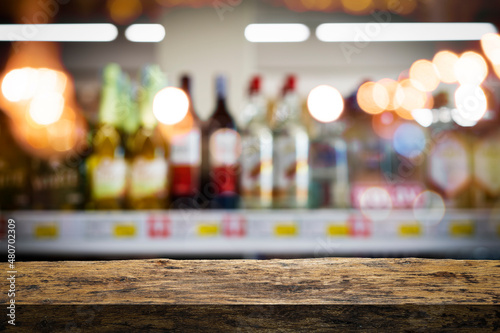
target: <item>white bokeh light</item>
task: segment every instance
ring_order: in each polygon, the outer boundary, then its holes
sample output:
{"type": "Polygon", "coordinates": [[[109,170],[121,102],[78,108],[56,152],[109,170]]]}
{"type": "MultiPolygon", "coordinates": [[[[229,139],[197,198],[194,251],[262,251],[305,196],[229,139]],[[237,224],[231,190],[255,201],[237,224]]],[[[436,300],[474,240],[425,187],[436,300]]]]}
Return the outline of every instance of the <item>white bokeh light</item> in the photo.
{"type": "Polygon", "coordinates": [[[479,85],[483,82],[486,77],[488,73],[488,69],[487,64],[483,57],[479,54],[473,51],[469,51],[462,54],[459,58],[455,64],[454,69],[455,75],[458,81],[462,85],[479,85]]]}
{"type": "Polygon", "coordinates": [[[473,85],[462,85],[458,87],[455,93],[455,102],[457,110],[458,115],[465,120],[471,122],[476,122],[480,120],[484,115],[487,109],[487,99],[485,94],[481,87],[473,85]]]}
{"type": "Polygon", "coordinates": [[[173,87],[166,87],[158,92],[155,96],[153,102],[153,112],[157,120],[162,123],[168,125],[174,125],[183,120],[187,113],[189,108],[189,99],[183,90],[173,87]]]}
{"type": "Polygon", "coordinates": [[[48,125],[53,123],[59,120],[63,112],[64,106],[64,98],[61,94],[54,92],[46,92],[48,93],[36,95],[31,101],[29,108],[29,114],[34,122],[40,125],[48,125]]]}
{"type": "Polygon", "coordinates": [[[21,68],[12,70],[6,74],[2,82],[2,93],[6,99],[12,102],[17,102],[28,99],[32,98],[36,91],[38,84],[38,70],[28,67],[24,67],[26,68],[21,68]]]}
{"type": "Polygon", "coordinates": [[[321,85],[311,90],[308,96],[307,103],[308,109],[312,117],[320,122],[327,123],[337,120],[340,116],[344,108],[344,102],[342,97],[338,90],[328,85],[321,85]]]}

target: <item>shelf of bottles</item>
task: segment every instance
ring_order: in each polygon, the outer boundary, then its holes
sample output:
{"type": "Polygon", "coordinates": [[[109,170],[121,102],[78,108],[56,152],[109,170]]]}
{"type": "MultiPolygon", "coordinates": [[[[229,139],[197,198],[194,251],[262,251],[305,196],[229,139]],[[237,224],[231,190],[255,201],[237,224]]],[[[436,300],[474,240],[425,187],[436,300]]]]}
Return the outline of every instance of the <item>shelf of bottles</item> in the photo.
{"type": "MultiPolygon", "coordinates": [[[[98,122],[85,121],[78,112],[66,106],[58,113],[48,112],[66,100],[55,90],[64,88],[68,79],[63,72],[49,73],[47,69],[16,69],[5,75],[2,84],[2,105],[8,116],[0,115],[2,149],[0,153],[0,206],[4,220],[13,218],[17,221],[19,253],[128,254],[223,254],[248,253],[355,254],[403,251],[420,254],[483,250],[500,254],[500,144],[498,104],[488,87],[499,80],[474,74],[457,72],[458,87],[453,98],[440,84],[451,84],[453,78],[438,75],[439,66],[428,61],[416,61],[406,77],[364,82],[345,100],[334,87],[323,85],[313,88],[305,100],[296,93],[297,77],[288,75],[277,100],[267,101],[262,94],[260,75],[251,79],[245,104],[237,122],[226,106],[227,84],[225,77],[219,75],[215,81],[216,101],[214,114],[204,123],[198,118],[190,92],[190,76],[181,77],[179,88],[167,85],[165,76],[158,66],[146,66],[135,83],[115,63],[104,67],[98,122]],[[26,75],[37,75],[39,87],[22,87],[26,75]],[[464,82],[471,77],[475,85],[464,82]]],[[[456,62],[477,60],[477,56],[466,51],[456,62]]]]}

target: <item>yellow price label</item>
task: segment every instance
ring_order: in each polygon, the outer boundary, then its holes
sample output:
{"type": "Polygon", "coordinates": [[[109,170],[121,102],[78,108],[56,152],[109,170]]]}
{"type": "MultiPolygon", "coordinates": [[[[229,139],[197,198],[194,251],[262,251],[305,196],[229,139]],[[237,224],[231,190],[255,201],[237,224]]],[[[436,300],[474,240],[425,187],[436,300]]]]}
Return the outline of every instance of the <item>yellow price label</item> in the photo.
{"type": "Polygon", "coordinates": [[[420,224],[414,222],[412,223],[404,223],[399,226],[399,235],[403,237],[413,237],[420,236],[422,233],[422,229],[420,224]]]}
{"type": "Polygon", "coordinates": [[[459,237],[468,236],[472,236],[474,233],[474,223],[471,221],[452,221],[450,224],[450,234],[453,236],[459,237]]]}
{"type": "Polygon", "coordinates": [[[134,223],[118,223],[114,225],[114,230],[113,230],[115,238],[128,238],[135,237],[136,235],[137,229],[134,223]]]}
{"type": "Polygon", "coordinates": [[[330,236],[347,236],[349,232],[348,226],[345,224],[330,224],[327,228],[327,235],[330,236]]]}
{"type": "Polygon", "coordinates": [[[42,223],[44,224],[39,224],[35,225],[35,231],[34,229],[35,238],[42,239],[53,238],[57,238],[59,233],[58,226],[56,223],[42,223]]]}
{"type": "Polygon", "coordinates": [[[283,237],[292,237],[297,235],[298,233],[298,229],[296,224],[294,223],[279,223],[275,225],[275,227],[274,232],[276,236],[283,237]]]}
{"type": "Polygon", "coordinates": [[[208,236],[215,236],[219,234],[219,225],[216,223],[199,223],[197,229],[198,235],[201,236],[207,237],[208,236]]]}

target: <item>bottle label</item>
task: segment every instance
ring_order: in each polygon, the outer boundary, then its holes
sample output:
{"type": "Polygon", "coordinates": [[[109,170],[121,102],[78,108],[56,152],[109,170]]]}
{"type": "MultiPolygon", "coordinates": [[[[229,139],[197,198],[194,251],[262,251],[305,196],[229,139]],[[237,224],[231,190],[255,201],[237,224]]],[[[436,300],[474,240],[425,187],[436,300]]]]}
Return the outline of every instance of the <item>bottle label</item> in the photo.
{"type": "Polygon", "coordinates": [[[136,158],[132,163],[131,167],[130,188],[130,197],[137,199],[147,197],[154,196],[158,197],[166,194],[167,178],[168,167],[167,162],[164,158],[158,157],[154,159],[136,158]]]}
{"type": "Polygon", "coordinates": [[[117,198],[124,195],[126,186],[127,166],[124,159],[117,159],[103,158],[96,166],[92,175],[92,195],[94,199],[102,199],[117,198]]]}
{"type": "Polygon", "coordinates": [[[272,201],[273,174],[272,153],[272,140],[267,140],[263,137],[247,136],[242,139],[241,172],[241,178],[242,194],[246,201],[254,199],[259,200],[262,205],[270,205],[272,201]]]}
{"type": "Polygon", "coordinates": [[[181,135],[177,135],[172,138],[171,147],[171,162],[174,166],[177,165],[187,165],[198,166],[200,163],[201,150],[200,147],[200,131],[197,127],[186,133],[181,135]]]}
{"type": "Polygon", "coordinates": [[[292,201],[298,204],[307,204],[309,181],[308,154],[308,139],[306,133],[296,133],[295,136],[282,135],[275,138],[274,161],[274,175],[276,194],[278,200],[292,201]]]}
{"type": "Polygon", "coordinates": [[[469,167],[467,149],[463,143],[458,138],[453,135],[443,136],[443,138],[437,142],[431,151],[429,158],[430,179],[441,189],[445,192],[448,197],[453,197],[470,181],[471,175],[471,171],[469,167]]]}
{"type": "Polygon", "coordinates": [[[474,152],[474,160],[475,164],[474,173],[474,177],[480,186],[493,195],[498,195],[500,192],[500,173],[498,169],[500,165],[500,148],[499,141],[491,137],[480,141],[475,147],[474,152]]]}
{"type": "Polygon", "coordinates": [[[241,149],[239,134],[235,130],[229,129],[219,129],[211,135],[209,144],[210,154],[211,178],[215,183],[218,190],[218,194],[222,194],[225,192],[236,192],[237,175],[236,170],[236,165],[241,149]]]}
{"type": "Polygon", "coordinates": [[[351,200],[354,208],[369,209],[382,209],[393,208],[397,209],[420,208],[421,204],[415,201],[420,193],[424,192],[424,187],[422,184],[415,182],[408,182],[401,184],[383,185],[379,184],[359,183],[353,183],[351,190],[351,200]]]}

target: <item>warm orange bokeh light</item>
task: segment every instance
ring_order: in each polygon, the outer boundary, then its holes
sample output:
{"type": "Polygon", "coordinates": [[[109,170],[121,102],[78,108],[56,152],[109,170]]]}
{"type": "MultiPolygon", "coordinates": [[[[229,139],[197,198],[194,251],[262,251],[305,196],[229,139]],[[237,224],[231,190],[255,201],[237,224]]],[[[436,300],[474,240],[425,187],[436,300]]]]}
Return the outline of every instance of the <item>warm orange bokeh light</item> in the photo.
{"type": "Polygon", "coordinates": [[[358,14],[361,13],[365,13],[371,11],[373,8],[373,1],[371,0],[342,0],[342,4],[344,8],[347,12],[358,14]]]}
{"type": "Polygon", "coordinates": [[[493,65],[500,65],[500,34],[489,33],[484,35],[481,39],[481,45],[484,53],[493,65]]]}
{"type": "Polygon", "coordinates": [[[142,6],[140,0],[108,0],[107,4],[111,18],[115,22],[119,24],[126,24],[131,22],[137,18],[142,12],[142,6]]]}
{"type": "Polygon", "coordinates": [[[387,4],[387,9],[392,12],[396,13],[400,15],[407,15],[411,13],[416,9],[418,4],[416,0],[384,0],[387,4]]]}
{"type": "Polygon", "coordinates": [[[384,86],[378,83],[372,82],[366,82],[358,88],[357,97],[357,102],[361,109],[367,113],[372,114],[377,114],[382,112],[386,109],[390,102],[388,92],[384,86]]]}
{"type": "Polygon", "coordinates": [[[397,81],[387,78],[386,78],[379,80],[377,83],[384,87],[387,94],[388,98],[389,101],[387,105],[386,110],[395,110],[400,107],[402,97],[398,92],[399,83],[397,81]]]}
{"type": "Polygon", "coordinates": [[[432,62],[434,65],[439,78],[442,82],[450,84],[457,81],[454,70],[455,65],[459,58],[456,54],[450,51],[444,50],[446,51],[441,51],[437,53],[434,57],[432,62]]]}
{"type": "Polygon", "coordinates": [[[427,93],[417,89],[413,86],[412,81],[407,79],[400,82],[397,95],[400,99],[400,107],[395,110],[397,114],[401,117],[405,119],[412,120],[413,118],[411,112],[416,109],[421,109],[425,107],[427,102],[427,93]]]}
{"type": "Polygon", "coordinates": [[[430,92],[434,90],[439,86],[440,80],[437,73],[434,64],[428,60],[422,59],[414,62],[410,69],[410,78],[414,87],[422,91],[426,92],[430,92]]]}
{"type": "Polygon", "coordinates": [[[483,57],[479,54],[473,51],[469,51],[462,54],[456,63],[454,68],[455,75],[458,81],[462,85],[468,84],[475,85],[479,85],[483,82],[486,77],[488,73],[488,69],[487,64],[483,57]]]}

